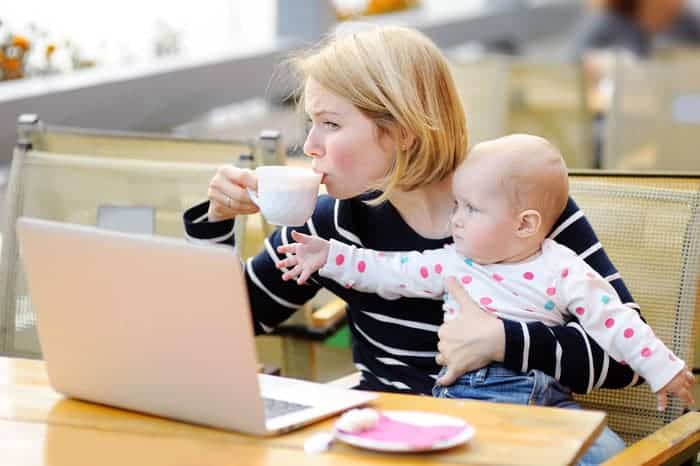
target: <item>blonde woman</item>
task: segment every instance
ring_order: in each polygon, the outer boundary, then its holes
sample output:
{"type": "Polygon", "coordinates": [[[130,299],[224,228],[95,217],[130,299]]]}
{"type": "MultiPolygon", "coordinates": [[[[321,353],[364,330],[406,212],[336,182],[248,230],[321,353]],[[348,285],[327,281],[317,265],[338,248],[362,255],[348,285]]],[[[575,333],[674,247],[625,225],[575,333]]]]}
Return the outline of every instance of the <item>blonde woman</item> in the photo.
{"type": "MultiPolygon", "coordinates": [[[[452,174],[467,152],[466,118],[445,58],[430,40],[415,30],[387,26],[334,37],[291,62],[301,81],[301,103],[311,123],[303,151],[312,159],[313,169],[322,174],[328,196],[321,196],[311,219],[296,231],[378,250],[390,251],[438,249],[452,241],[448,226],[455,202],[450,190],[452,174]]],[[[623,387],[637,380],[631,370],[608,357],[592,339],[587,338],[576,322],[563,326],[547,327],[538,322],[527,324],[498,319],[480,311],[459,287],[450,291],[461,305],[458,317],[441,325],[442,313],[440,301],[411,298],[391,300],[347,288],[315,274],[307,287],[283,279],[277,267],[277,247],[292,241],[290,228],[282,228],[267,238],[264,250],[246,263],[246,279],[257,333],[269,332],[324,287],[347,302],[354,362],[362,374],[361,389],[430,394],[441,365],[447,368],[439,383],[449,385],[463,373],[497,361],[516,371],[542,370],[577,392],[587,392],[595,386],[623,387]]],[[[255,173],[230,166],[220,168],[209,184],[208,200],[185,212],[185,225],[188,237],[233,245],[234,216],[258,211],[247,195],[246,188],[257,189],[255,173]]],[[[550,236],[579,254],[603,277],[608,277],[624,302],[635,308],[632,298],[577,205],[570,199],[550,236]]],[[[597,464],[624,447],[620,438],[607,429],[585,456],[582,464],[597,464]]]]}

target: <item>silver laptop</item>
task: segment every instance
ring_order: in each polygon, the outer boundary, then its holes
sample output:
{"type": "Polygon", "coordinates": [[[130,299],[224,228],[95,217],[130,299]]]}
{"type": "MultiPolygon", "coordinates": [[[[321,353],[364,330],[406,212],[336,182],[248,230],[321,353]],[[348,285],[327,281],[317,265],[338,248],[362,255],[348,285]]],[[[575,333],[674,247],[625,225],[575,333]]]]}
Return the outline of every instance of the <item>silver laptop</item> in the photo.
{"type": "Polygon", "coordinates": [[[122,233],[75,225],[25,218],[19,218],[17,228],[32,304],[37,316],[39,337],[51,384],[58,391],[71,397],[190,422],[259,435],[284,432],[375,399],[375,394],[257,373],[256,353],[247,293],[239,258],[230,247],[191,244],[176,239],[122,233]]]}

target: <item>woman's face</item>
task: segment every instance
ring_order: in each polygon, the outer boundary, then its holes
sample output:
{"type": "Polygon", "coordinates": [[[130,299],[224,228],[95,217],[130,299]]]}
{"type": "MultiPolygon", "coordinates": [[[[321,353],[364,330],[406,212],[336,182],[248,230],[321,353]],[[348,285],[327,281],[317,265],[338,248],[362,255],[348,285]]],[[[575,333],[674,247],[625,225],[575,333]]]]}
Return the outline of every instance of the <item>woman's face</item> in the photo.
{"type": "Polygon", "coordinates": [[[340,199],[346,199],[360,194],[366,191],[371,183],[386,175],[392,165],[395,155],[394,144],[389,136],[380,132],[375,124],[346,99],[330,92],[312,79],[308,79],[305,90],[305,111],[309,119],[309,131],[303,147],[305,154],[313,158],[312,166],[315,171],[323,174],[322,182],[331,196],[340,199]]]}

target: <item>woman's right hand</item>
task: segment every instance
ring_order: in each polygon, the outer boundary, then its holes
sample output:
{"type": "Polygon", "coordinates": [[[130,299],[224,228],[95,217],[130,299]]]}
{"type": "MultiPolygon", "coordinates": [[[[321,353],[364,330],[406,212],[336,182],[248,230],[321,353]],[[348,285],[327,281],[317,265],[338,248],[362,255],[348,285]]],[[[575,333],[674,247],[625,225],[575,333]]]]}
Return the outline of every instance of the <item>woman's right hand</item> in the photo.
{"type": "Polygon", "coordinates": [[[208,216],[209,221],[219,221],[233,218],[241,214],[252,214],[260,210],[251,200],[245,188],[257,191],[257,178],[252,170],[244,169],[229,165],[225,165],[219,168],[209,184],[207,196],[210,202],[208,216]]]}
{"type": "Polygon", "coordinates": [[[475,370],[494,362],[502,362],[504,358],[505,346],[505,332],[502,320],[491,314],[483,311],[479,307],[454,277],[448,277],[445,282],[448,293],[455,299],[459,306],[459,311],[455,318],[445,321],[438,330],[439,337],[437,363],[446,367],[445,374],[438,379],[435,383],[445,386],[450,385],[467,372],[475,370]]]}

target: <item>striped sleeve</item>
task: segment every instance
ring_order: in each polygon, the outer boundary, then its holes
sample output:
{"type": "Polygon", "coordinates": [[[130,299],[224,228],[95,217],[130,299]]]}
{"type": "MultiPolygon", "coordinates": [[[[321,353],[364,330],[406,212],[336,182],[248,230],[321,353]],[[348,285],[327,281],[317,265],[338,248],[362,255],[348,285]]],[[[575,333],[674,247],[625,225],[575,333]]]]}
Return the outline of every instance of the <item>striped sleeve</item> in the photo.
{"type": "Polygon", "coordinates": [[[207,215],[209,207],[209,201],[205,201],[190,208],[183,213],[183,218],[186,238],[189,242],[198,243],[210,243],[235,245],[234,231],[235,221],[232,219],[215,222],[209,222],[207,215]]]}
{"type": "MultiPolygon", "coordinates": [[[[306,234],[319,235],[319,230],[326,238],[330,233],[327,226],[333,223],[326,220],[333,217],[332,205],[327,198],[321,198],[312,217],[303,227],[283,227],[278,229],[265,239],[262,250],[255,256],[248,259],[245,263],[245,277],[256,334],[266,333],[270,332],[316,294],[320,287],[313,278],[306,284],[301,286],[292,281],[281,281],[282,272],[275,267],[280,258],[276,248],[291,241],[291,231],[296,230],[306,234]]],[[[208,201],[190,208],[184,215],[185,230],[188,241],[235,245],[234,220],[228,220],[217,222],[208,222],[206,215],[208,208],[208,201]]]]}
{"type": "MultiPolygon", "coordinates": [[[[505,320],[504,324],[506,341],[504,364],[513,370],[524,371],[535,369],[545,372],[578,393],[586,393],[595,388],[622,388],[641,382],[640,378],[627,366],[619,364],[606,353],[599,346],[583,329],[575,319],[563,326],[549,327],[539,322],[524,324],[505,320]]],[[[567,207],[548,237],[573,250],[613,286],[623,302],[639,312],[638,308],[625,284],[604,250],[590,224],[573,200],[569,199],[567,207]]]]}

